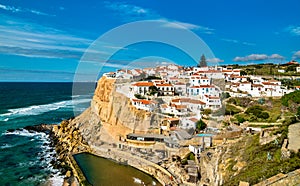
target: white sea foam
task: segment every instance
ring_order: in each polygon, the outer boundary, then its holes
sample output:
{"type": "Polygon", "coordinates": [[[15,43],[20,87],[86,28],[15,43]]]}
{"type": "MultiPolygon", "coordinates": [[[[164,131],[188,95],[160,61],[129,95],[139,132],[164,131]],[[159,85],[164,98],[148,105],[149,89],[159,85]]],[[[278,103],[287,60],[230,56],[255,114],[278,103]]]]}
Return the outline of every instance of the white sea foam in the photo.
{"type": "Polygon", "coordinates": [[[49,181],[51,186],[59,186],[63,185],[64,179],[64,177],[58,174],[54,174],[52,178],[49,178],[48,182],[49,181]]]}
{"type": "Polygon", "coordinates": [[[90,99],[74,99],[72,100],[68,100],[52,103],[51,104],[35,105],[27,107],[11,109],[7,110],[10,112],[5,113],[0,115],[0,121],[7,121],[12,118],[23,117],[21,116],[38,115],[47,112],[57,110],[63,108],[75,108],[77,104],[87,103],[91,101],[90,99]]]}
{"type": "Polygon", "coordinates": [[[3,134],[6,135],[12,135],[25,136],[29,137],[38,136],[36,137],[40,136],[44,136],[47,134],[43,133],[35,132],[31,132],[25,129],[20,129],[22,130],[17,130],[10,132],[8,132],[8,131],[3,134]]]}
{"type": "Polygon", "coordinates": [[[14,145],[7,144],[3,144],[5,145],[0,146],[0,149],[4,149],[14,147],[14,145]]]}

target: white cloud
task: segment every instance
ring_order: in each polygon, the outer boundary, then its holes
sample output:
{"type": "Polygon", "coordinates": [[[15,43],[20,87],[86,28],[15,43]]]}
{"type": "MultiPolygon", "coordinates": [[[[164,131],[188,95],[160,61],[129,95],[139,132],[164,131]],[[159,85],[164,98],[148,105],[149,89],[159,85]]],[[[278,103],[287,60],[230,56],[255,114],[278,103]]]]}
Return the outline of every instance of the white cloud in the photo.
{"type": "Polygon", "coordinates": [[[244,45],[253,46],[257,45],[255,43],[243,42],[242,43],[244,45]]]}
{"type": "Polygon", "coordinates": [[[54,16],[43,12],[31,9],[26,9],[18,7],[19,8],[12,6],[11,6],[0,4],[0,9],[1,9],[12,12],[21,12],[25,13],[27,12],[38,15],[52,16],[54,16]]]}
{"type": "Polygon", "coordinates": [[[220,40],[224,41],[237,44],[241,44],[249,46],[253,46],[257,44],[248,42],[243,42],[233,39],[228,39],[224,38],[220,40]]]}
{"type": "Polygon", "coordinates": [[[207,59],[207,62],[214,63],[218,63],[223,62],[225,61],[218,58],[210,58],[212,59],[207,59]]]}
{"type": "Polygon", "coordinates": [[[285,29],[285,30],[289,32],[289,33],[293,35],[300,36],[300,26],[290,26],[285,29]]]}
{"type": "Polygon", "coordinates": [[[116,2],[104,1],[104,4],[107,9],[113,10],[117,14],[119,18],[121,18],[123,22],[134,21],[138,20],[151,19],[157,19],[161,17],[161,16],[152,10],[144,8],[134,5],[121,2],[116,2]]]}
{"type": "Polygon", "coordinates": [[[295,59],[300,59],[300,50],[298,51],[297,51],[294,53],[292,58],[295,59]]]}
{"type": "Polygon", "coordinates": [[[268,59],[268,56],[265,54],[253,54],[243,57],[239,57],[239,56],[234,58],[233,61],[255,61],[264,60],[268,59]]]}
{"type": "Polygon", "coordinates": [[[117,13],[119,18],[124,22],[136,21],[141,20],[162,20],[167,23],[161,26],[169,27],[177,29],[187,29],[200,31],[202,33],[209,34],[213,34],[214,29],[203,26],[185,22],[183,22],[175,20],[171,20],[167,18],[160,15],[151,9],[149,9],[134,5],[122,2],[117,2],[105,1],[104,4],[106,8],[112,10],[117,13]]]}
{"type": "Polygon", "coordinates": [[[203,33],[209,34],[213,34],[214,29],[198,25],[190,23],[182,22],[178,21],[174,21],[165,19],[161,19],[168,22],[162,26],[173,28],[180,29],[184,29],[197,30],[202,32],[203,33]]]}
{"type": "Polygon", "coordinates": [[[271,59],[284,59],[284,57],[278,54],[272,54],[272,55],[268,57],[271,59]]]}
{"type": "Polygon", "coordinates": [[[5,17],[5,19],[0,19],[0,53],[23,56],[32,57],[57,58],[80,58],[85,51],[88,46],[92,43],[92,40],[72,35],[59,30],[48,27],[45,27],[41,25],[14,19],[10,17],[5,17]],[[8,19],[11,21],[4,21],[8,19]]]}
{"type": "Polygon", "coordinates": [[[19,12],[20,10],[20,9],[10,6],[0,4],[0,9],[1,9],[13,12],[19,12]]]}
{"type": "MultiPolygon", "coordinates": [[[[278,54],[273,54],[269,56],[265,54],[253,54],[246,56],[242,57],[238,57],[240,56],[234,58],[233,61],[257,61],[271,59],[284,59],[284,57],[278,54]]],[[[300,55],[300,52],[299,53],[300,55]]]]}

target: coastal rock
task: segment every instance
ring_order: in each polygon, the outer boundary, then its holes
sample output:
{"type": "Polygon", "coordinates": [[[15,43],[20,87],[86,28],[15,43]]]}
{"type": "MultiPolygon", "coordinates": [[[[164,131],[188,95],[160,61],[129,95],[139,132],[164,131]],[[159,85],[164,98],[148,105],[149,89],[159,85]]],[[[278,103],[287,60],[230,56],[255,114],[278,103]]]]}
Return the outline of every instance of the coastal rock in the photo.
{"type": "MultiPolygon", "coordinates": [[[[91,107],[89,108],[80,115],[71,121],[79,130],[78,132],[81,134],[85,141],[86,141],[91,145],[97,146],[99,140],[108,142],[109,143],[118,141],[120,137],[125,137],[126,134],[134,132],[139,133],[146,133],[152,128],[158,127],[159,123],[161,123],[161,116],[142,110],[139,110],[132,106],[130,100],[123,94],[115,90],[117,82],[113,79],[102,77],[98,82],[97,89],[96,87],[95,93],[91,102],[91,107]]],[[[81,136],[78,136],[80,142],[81,140],[81,136]]],[[[73,131],[73,137],[75,135],[73,131]]]]}

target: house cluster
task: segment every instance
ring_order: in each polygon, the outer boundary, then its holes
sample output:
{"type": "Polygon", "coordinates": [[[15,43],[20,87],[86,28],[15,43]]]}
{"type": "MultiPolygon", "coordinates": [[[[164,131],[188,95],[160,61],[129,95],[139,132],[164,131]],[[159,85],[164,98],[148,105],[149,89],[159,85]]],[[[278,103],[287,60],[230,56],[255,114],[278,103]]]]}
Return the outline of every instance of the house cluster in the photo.
{"type": "Polygon", "coordinates": [[[171,117],[179,118],[182,128],[186,128],[195,127],[195,122],[201,118],[201,112],[205,109],[217,110],[222,107],[222,103],[220,97],[222,90],[212,82],[216,79],[224,80],[225,90],[233,96],[250,96],[255,97],[270,96],[281,96],[291,91],[282,87],[280,81],[272,80],[266,80],[260,77],[252,76],[242,76],[239,69],[234,69],[231,67],[184,67],[170,63],[169,65],[150,68],[126,70],[122,69],[117,71],[104,74],[105,77],[114,78],[128,79],[130,83],[120,85],[127,88],[120,89],[130,100],[132,105],[139,109],[154,112],[158,112],[165,115],[170,118],[171,117]],[[161,98],[158,103],[157,97],[161,98]]]}
{"type": "Polygon", "coordinates": [[[293,91],[293,90],[286,89],[288,88],[282,86],[280,81],[274,80],[267,80],[261,77],[255,76],[249,76],[231,75],[227,75],[226,73],[225,78],[226,84],[226,88],[232,96],[245,97],[243,96],[260,97],[280,97],[284,95],[293,91]]]}

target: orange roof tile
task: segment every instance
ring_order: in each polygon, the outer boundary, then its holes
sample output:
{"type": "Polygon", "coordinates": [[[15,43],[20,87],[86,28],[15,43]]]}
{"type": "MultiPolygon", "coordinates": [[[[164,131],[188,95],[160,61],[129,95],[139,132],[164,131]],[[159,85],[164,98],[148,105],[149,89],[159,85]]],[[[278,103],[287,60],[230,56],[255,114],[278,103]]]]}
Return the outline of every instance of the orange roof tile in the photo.
{"type": "Polygon", "coordinates": [[[221,99],[219,97],[206,95],[204,96],[210,99],[221,99]]]}
{"type": "Polygon", "coordinates": [[[190,118],[189,120],[196,123],[198,120],[199,119],[194,118],[190,118]]]}
{"type": "Polygon", "coordinates": [[[175,108],[179,110],[184,109],[188,108],[187,107],[187,105],[175,105],[175,108]]]}
{"type": "Polygon", "coordinates": [[[188,102],[195,104],[205,105],[206,103],[199,100],[194,100],[192,99],[188,102]]]}
{"type": "Polygon", "coordinates": [[[214,86],[212,85],[201,85],[199,86],[193,86],[189,88],[214,88],[214,86]]]}
{"type": "Polygon", "coordinates": [[[150,100],[144,100],[136,99],[132,99],[132,101],[137,102],[139,102],[145,105],[148,105],[154,103],[150,100]]]}
{"type": "Polygon", "coordinates": [[[167,104],[163,104],[162,103],[161,108],[168,108],[168,105],[167,104]]]}
{"type": "Polygon", "coordinates": [[[154,83],[152,82],[138,82],[132,85],[135,86],[143,86],[147,87],[154,86],[154,83]]]}
{"type": "Polygon", "coordinates": [[[158,84],[155,86],[173,86],[170,84],[158,84]]]}

